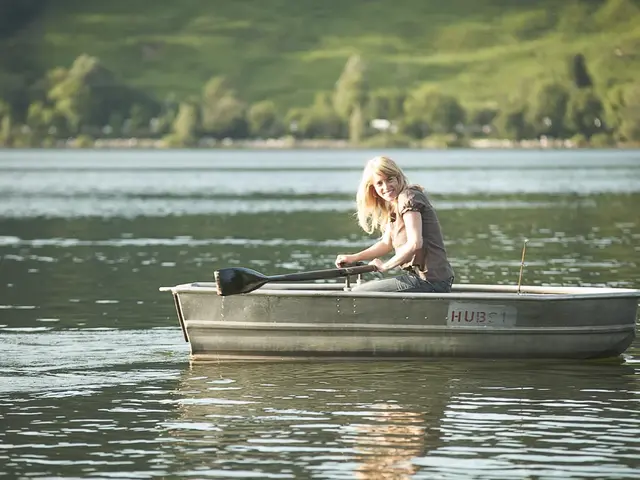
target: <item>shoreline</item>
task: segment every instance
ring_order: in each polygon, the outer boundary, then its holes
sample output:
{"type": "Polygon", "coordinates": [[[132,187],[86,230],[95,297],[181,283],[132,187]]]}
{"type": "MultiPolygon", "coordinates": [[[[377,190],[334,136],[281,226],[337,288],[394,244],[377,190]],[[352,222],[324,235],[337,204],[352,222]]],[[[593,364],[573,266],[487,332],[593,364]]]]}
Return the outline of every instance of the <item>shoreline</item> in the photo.
{"type": "MultiPolygon", "coordinates": [[[[536,149],[544,150],[563,149],[596,149],[600,148],[615,149],[637,149],[640,145],[621,143],[605,146],[579,145],[570,140],[560,140],[538,139],[516,141],[500,139],[471,139],[460,145],[451,145],[423,142],[406,145],[395,145],[391,143],[387,145],[374,145],[366,143],[355,145],[346,140],[324,140],[320,139],[298,140],[293,140],[289,138],[260,140],[204,139],[194,145],[179,147],[166,144],[163,139],[141,138],[129,138],[97,139],[89,142],[80,138],[70,138],[51,145],[36,147],[27,147],[27,149],[152,149],[162,150],[183,149],[258,149],[262,150],[273,149],[363,149],[382,148],[413,149],[536,149]]],[[[0,149],[23,149],[23,147],[0,147],[0,149]]]]}

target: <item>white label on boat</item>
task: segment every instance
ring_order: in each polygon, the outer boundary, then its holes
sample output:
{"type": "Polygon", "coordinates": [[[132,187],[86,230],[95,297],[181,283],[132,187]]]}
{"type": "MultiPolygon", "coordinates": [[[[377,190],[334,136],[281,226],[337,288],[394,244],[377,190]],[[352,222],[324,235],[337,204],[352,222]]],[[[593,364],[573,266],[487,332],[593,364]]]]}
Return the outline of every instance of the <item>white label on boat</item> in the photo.
{"type": "Polygon", "coordinates": [[[469,326],[515,326],[517,318],[517,310],[514,306],[459,302],[450,302],[448,311],[447,322],[448,326],[464,327],[469,326]]]}

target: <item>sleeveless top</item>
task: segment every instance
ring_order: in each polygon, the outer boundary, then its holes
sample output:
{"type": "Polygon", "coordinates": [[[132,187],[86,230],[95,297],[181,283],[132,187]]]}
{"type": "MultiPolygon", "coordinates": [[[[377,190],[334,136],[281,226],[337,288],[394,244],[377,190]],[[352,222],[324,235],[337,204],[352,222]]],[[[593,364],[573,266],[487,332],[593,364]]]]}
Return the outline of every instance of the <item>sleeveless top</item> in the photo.
{"type": "Polygon", "coordinates": [[[403,214],[409,211],[416,211],[420,213],[422,221],[422,234],[423,244],[421,250],[415,254],[412,259],[400,267],[404,269],[416,267],[425,274],[426,279],[430,281],[440,281],[447,280],[455,275],[449,261],[448,261],[440,225],[435,211],[423,190],[418,185],[409,185],[398,195],[396,209],[392,214],[389,226],[392,245],[396,249],[407,241],[406,229],[402,218],[403,214]]]}

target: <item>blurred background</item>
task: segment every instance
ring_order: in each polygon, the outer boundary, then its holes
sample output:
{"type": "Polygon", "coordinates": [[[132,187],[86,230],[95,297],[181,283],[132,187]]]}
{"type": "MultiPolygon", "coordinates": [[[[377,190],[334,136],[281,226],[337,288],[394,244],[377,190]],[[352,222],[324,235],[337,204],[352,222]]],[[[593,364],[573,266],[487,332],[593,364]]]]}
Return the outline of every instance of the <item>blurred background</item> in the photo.
{"type": "Polygon", "coordinates": [[[0,145],[11,147],[100,146],[190,147],[195,146],[355,146],[376,147],[513,146],[613,146],[640,142],[640,0],[397,0],[308,1],[290,0],[184,0],[86,2],[77,0],[1,0],[0,15],[0,145]]]}

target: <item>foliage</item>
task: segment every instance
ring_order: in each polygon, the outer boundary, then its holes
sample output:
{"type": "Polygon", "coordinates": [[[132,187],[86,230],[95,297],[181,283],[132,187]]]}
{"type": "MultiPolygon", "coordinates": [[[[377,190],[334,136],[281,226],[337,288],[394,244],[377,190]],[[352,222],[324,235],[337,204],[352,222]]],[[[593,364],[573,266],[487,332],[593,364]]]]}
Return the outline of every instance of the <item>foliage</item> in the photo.
{"type": "Polygon", "coordinates": [[[348,119],[356,108],[362,109],[366,103],[368,90],[365,74],[365,67],[364,63],[359,55],[353,55],[349,59],[336,83],[333,102],[336,113],[344,119],[348,119]]]}
{"type": "Polygon", "coordinates": [[[415,139],[409,137],[401,134],[386,132],[376,134],[366,138],[361,142],[361,146],[368,148],[400,148],[415,147],[416,143],[415,139]]]}
{"type": "Polygon", "coordinates": [[[50,130],[55,128],[57,112],[51,108],[48,107],[41,102],[36,102],[30,105],[27,115],[26,124],[37,138],[44,138],[56,132],[50,130]]]}
{"type": "Polygon", "coordinates": [[[468,142],[466,138],[462,136],[451,134],[435,134],[426,138],[421,141],[421,146],[424,148],[440,149],[468,147],[468,142]]]}
{"type": "Polygon", "coordinates": [[[572,91],[567,107],[566,120],[567,127],[572,131],[584,135],[587,139],[598,132],[602,132],[605,128],[605,117],[604,108],[602,102],[596,93],[590,89],[581,89],[572,91]]]}
{"type": "Polygon", "coordinates": [[[248,112],[247,117],[249,128],[249,133],[253,136],[265,138],[277,138],[282,136],[285,131],[283,122],[278,113],[275,103],[271,101],[262,101],[251,106],[248,112]]]}
{"type": "Polygon", "coordinates": [[[247,108],[245,103],[236,97],[235,91],[231,88],[228,79],[223,76],[217,76],[210,79],[206,84],[203,90],[202,103],[202,126],[203,132],[216,138],[220,139],[228,137],[233,137],[237,138],[245,136],[247,132],[246,113],[247,108]]]}
{"type": "Polygon", "coordinates": [[[490,106],[482,106],[468,113],[468,122],[469,124],[467,130],[474,136],[486,136],[492,131],[494,122],[499,112],[497,108],[490,106]]]}
{"type": "MultiPolygon", "coordinates": [[[[182,99],[196,94],[214,71],[229,77],[238,97],[250,103],[272,99],[282,111],[311,103],[316,91],[331,89],[350,56],[356,53],[367,62],[366,81],[371,89],[399,87],[405,90],[425,81],[457,97],[462,104],[474,106],[495,100],[506,91],[515,89],[523,78],[541,79],[551,73],[566,72],[566,57],[579,51],[589,60],[593,78],[603,85],[621,75],[640,76],[639,62],[619,63],[613,68],[595,72],[594,65],[620,45],[639,37],[636,0],[535,0],[515,2],[492,0],[411,0],[398,4],[364,0],[343,1],[333,0],[300,4],[299,0],[273,0],[269,2],[230,2],[193,0],[187,9],[170,0],[156,0],[150,11],[142,3],[113,0],[109,2],[79,2],[75,0],[57,0],[38,10],[38,28],[13,30],[12,36],[0,40],[0,72],[4,58],[14,50],[21,52],[15,59],[30,58],[29,64],[4,70],[17,75],[25,86],[55,66],[68,65],[84,51],[101,58],[118,77],[161,98],[172,92],[182,99]],[[37,45],[38,50],[28,50],[27,45],[37,45]]],[[[28,0],[6,0],[16,5],[28,0]]]]}
{"type": "Polygon", "coordinates": [[[410,130],[419,138],[435,133],[445,134],[450,133],[456,133],[464,123],[466,115],[465,111],[456,98],[450,95],[444,94],[436,90],[429,86],[423,86],[412,92],[405,102],[404,108],[408,121],[407,126],[412,125],[410,130]]]}
{"type": "Polygon", "coordinates": [[[532,126],[534,135],[539,136],[543,135],[556,138],[562,138],[565,132],[565,120],[569,98],[569,90],[561,83],[554,82],[542,84],[532,100],[529,112],[529,122],[532,126]]]}
{"type": "Polygon", "coordinates": [[[113,116],[119,114],[127,118],[135,107],[142,118],[147,121],[158,109],[157,103],[146,95],[116,80],[112,72],[105,68],[97,58],[87,55],[81,55],[73,63],[70,69],[58,68],[51,70],[48,74],[45,82],[46,100],[58,114],[64,118],[69,133],[74,134],[80,132],[83,126],[98,126],[107,125],[113,116]]]}
{"type": "Polygon", "coordinates": [[[404,113],[404,104],[407,95],[405,91],[397,87],[391,87],[387,88],[383,88],[371,91],[368,106],[369,117],[373,119],[381,119],[396,120],[401,118],[404,113]]]}
{"type": "Polygon", "coordinates": [[[578,88],[589,88],[593,86],[593,82],[587,68],[585,58],[583,54],[576,54],[571,58],[569,71],[570,77],[574,85],[578,88]]]}
{"type": "Polygon", "coordinates": [[[576,147],[581,148],[588,147],[589,145],[589,141],[587,137],[583,134],[582,133],[578,133],[576,134],[570,138],[570,142],[576,147]]]}
{"type": "Polygon", "coordinates": [[[508,104],[501,109],[499,114],[496,119],[495,124],[499,134],[504,138],[518,141],[529,137],[531,131],[531,127],[527,121],[528,113],[526,106],[515,104],[508,104]]]}
{"type": "Polygon", "coordinates": [[[350,142],[354,145],[360,144],[364,136],[365,128],[362,108],[360,105],[356,105],[352,111],[349,120],[349,138],[350,142]]]}
{"type": "Polygon", "coordinates": [[[12,146],[12,118],[10,113],[5,109],[3,114],[4,107],[2,102],[0,102],[0,146],[12,146]]]}
{"type": "Polygon", "coordinates": [[[75,141],[74,146],[78,148],[90,148],[94,146],[94,140],[91,136],[84,134],[82,134],[77,137],[75,141]]]}
{"type": "Polygon", "coordinates": [[[345,138],[346,127],[343,119],[335,111],[330,94],[326,92],[319,92],[316,97],[313,105],[303,111],[299,119],[298,128],[299,134],[304,138],[314,138],[318,139],[337,138],[345,138]]]}
{"type": "Polygon", "coordinates": [[[492,0],[411,1],[411,6],[353,0],[339,22],[332,14],[345,3],[329,0],[309,6],[290,0],[276,0],[268,6],[256,3],[248,10],[241,7],[242,2],[194,2],[194,9],[181,9],[167,0],[158,0],[152,15],[139,6],[118,0],[106,4],[59,0],[45,8],[34,0],[8,0],[0,5],[0,34],[0,96],[9,112],[1,116],[4,143],[39,145],[72,135],[164,137],[168,144],[194,144],[202,135],[216,138],[277,137],[288,133],[297,138],[349,138],[354,143],[366,143],[371,119],[388,119],[392,128],[371,141],[403,143],[432,136],[431,143],[452,135],[463,144],[463,135],[496,135],[516,139],[544,136],[564,138],[579,134],[593,143],[616,139],[638,142],[638,103],[634,83],[640,72],[635,52],[640,48],[640,2],[633,0],[531,0],[523,3],[492,0]],[[512,102],[497,108],[506,91],[512,93],[512,102]],[[276,6],[281,13],[275,21],[272,14],[276,6]],[[34,18],[42,28],[29,28],[34,18]],[[8,19],[13,19],[10,28],[1,29],[8,19]]]}
{"type": "Polygon", "coordinates": [[[195,104],[188,102],[182,102],[179,107],[178,113],[173,125],[173,136],[168,139],[170,141],[175,145],[186,146],[194,145],[199,126],[199,121],[198,108],[195,104]]]}
{"type": "Polygon", "coordinates": [[[27,105],[29,101],[25,101],[26,93],[24,89],[24,78],[20,75],[13,72],[4,72],[0,70],[0,100],[14,110],[19,110],[20,108],[24,108],[25,102],[27,105]]]}
{"type": "Polygon", "coordinates": [[[640,142],[640,83],[636,83],[631,85],[624,90],[622,96],[620,108],[620,117],[619,115],[620,126],[619,133],[624,140],[635,142],[640,142]]]}
{"type": "Polygon", "coordinates": [[[307,114],[308,109],[304,108],[292,108],[286,113],[284,122],[285,127],[289,133],[294,139],[298,139],[303,137],[303,133],[301,127],[305,118],[307,114]]]}
{"type": "Polygon", "coordinates": [[[595,134],[591,137],[589,142],[591,147],[600,148],[606,148],[613,147],[617,144],[614,139],[610,134],[603,132],[595,134]]]}

